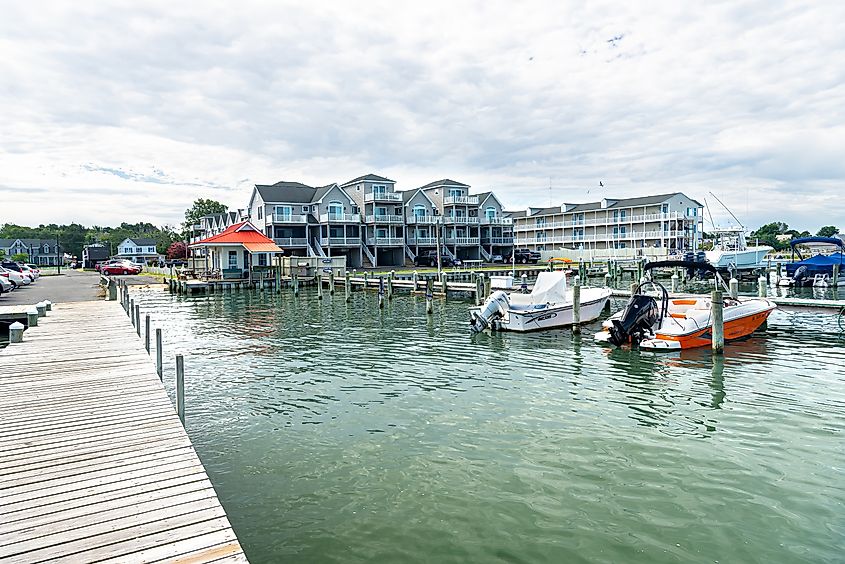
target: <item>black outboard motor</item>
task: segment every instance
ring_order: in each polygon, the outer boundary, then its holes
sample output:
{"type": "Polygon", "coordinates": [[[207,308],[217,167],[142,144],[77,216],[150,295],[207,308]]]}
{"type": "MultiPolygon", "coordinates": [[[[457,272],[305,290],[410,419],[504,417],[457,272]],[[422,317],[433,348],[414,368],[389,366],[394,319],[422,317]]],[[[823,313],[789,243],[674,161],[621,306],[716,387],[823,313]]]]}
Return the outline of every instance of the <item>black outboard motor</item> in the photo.
{"type": "Polygon", "coordinates": [[[806,265],[800,265],[795,271],[793,277],[793,284],[796,286],[801,286],[808,277],[808,269],[806,265]]]}
{"type": "Polygon", "coordinates": [[[645,335],[651,333],[651,328],[660,321],[661,313],[657,301],[654,297],[641,294],[636,294],[631,297],[619,320],[613,320],[610,332],[609,342],[617,346],[628,343],[637,344],[643,339],[645,335]]]}
{"type": "MultiPolygon", "coordinates": [[[[691,251],[686,251],[682,259],[686,262],[692,263],[695,262],[695,254],[691,251]]],[[[686,269],[687,279],[689,280],[693,279],[696,275],[696,271],[694,267],[689,267],[686,269]]]]}

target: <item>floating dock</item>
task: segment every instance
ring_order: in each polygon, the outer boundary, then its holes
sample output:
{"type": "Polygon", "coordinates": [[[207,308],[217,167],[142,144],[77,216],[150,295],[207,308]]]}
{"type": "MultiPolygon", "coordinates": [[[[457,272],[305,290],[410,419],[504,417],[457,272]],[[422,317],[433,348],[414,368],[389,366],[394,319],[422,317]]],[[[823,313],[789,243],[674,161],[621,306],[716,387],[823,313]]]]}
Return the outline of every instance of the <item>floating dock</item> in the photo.
{"type": "Polygon", "coordinates": [[[0,377],[0,452],[0,560],[19,562],[71,562],[112,561],[247,562],[221,504],[140,339],[117,302],[104,301],[54,305],[49,315],[24,333],[24,342],[0,350],[0,357],[6,369],[0,377]]]}

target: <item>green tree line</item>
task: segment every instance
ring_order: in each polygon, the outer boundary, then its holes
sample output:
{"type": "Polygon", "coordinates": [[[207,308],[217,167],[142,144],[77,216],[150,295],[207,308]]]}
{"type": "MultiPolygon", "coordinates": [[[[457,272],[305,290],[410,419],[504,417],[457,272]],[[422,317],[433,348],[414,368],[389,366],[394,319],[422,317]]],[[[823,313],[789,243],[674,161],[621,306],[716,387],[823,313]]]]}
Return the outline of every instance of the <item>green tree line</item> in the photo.
{"type": "MultiPolygon", "coordinates": [[[[789,235],[790,239],[813,236],[810,232],[805,230],[800,232],[794,229],[790,229],[787,223],[781,222],[773,222],[762,226],[750,234],[750,240],[759,240],[760,244],[765,244],[771,246],[778,251],[790,248],[789,240],[781,241],[778,239],[778,235],[789,235]]],[[[823,226],[814,235],[822,237],[831,237],[839,233],[839,229],[835,226],[823,226]]]]}

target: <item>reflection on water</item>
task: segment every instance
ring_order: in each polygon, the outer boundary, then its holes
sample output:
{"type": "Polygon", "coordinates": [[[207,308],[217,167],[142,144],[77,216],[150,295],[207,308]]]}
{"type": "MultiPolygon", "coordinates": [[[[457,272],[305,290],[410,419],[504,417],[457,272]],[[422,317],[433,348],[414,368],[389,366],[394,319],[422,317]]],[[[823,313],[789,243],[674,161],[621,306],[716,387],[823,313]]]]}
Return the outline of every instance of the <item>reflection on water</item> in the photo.
{"type": "Polygon", "coordinates": [[[470,334],[464,301],[436,302],[435,315],[426,316],[424,298],[400,295],[379,311],[375,294],[356,293],[350,305],[340,297],[252,292],[184,298],[149,290],[142,293],[140,303],[164,329],[167,386],[173,382],[173,354],[186,354],[187,426],[251,561],[391,561],[414,562],[515,561],[536,562],[837,561],[843,536],[845,396],[842,372],[844,349],[835,321],[812,314],[773,313],[767,332],[727,346],[725,358],[713,358],[707,349],[661,354],[598,347],[593,341],[596,323],[577,336],[566,330],[527,334],[470,334]]]}

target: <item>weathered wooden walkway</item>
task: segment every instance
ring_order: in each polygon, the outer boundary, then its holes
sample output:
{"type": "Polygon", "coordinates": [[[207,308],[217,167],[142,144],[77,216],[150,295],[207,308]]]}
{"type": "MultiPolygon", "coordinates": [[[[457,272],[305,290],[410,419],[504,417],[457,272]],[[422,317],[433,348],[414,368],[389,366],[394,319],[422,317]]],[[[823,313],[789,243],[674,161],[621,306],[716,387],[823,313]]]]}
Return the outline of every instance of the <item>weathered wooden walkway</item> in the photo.
{"type": "Polygon", "coordinates": [[[0,351],[3,370],[0,374],[0,562],[87,562],[111,560],[118,562],[247,562],[224,511],[144,347],[117,301],[57,305],[36,327],[26,330],[24,341],[0,351]]]}

